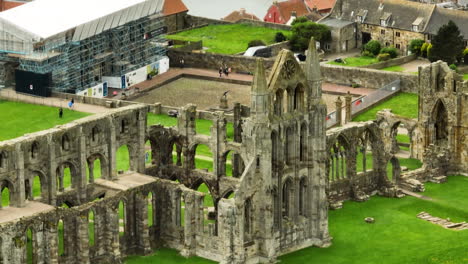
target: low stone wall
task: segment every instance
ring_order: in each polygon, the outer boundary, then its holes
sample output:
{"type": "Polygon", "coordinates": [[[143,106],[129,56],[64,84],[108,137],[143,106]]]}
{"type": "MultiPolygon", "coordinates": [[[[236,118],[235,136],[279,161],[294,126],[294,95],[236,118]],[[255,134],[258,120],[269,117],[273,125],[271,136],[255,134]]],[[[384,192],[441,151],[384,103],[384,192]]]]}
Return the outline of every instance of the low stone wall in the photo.
{"type": "MultiPolygon", "coordinates": [[[[167,54],[171,62],[179,62],[183,58],[186,67],[202,68],[213,69],[218,69],[226,65],[231,68],[233,72],[244,73],[250,73],[254,71],[256,66],[256,57],[247,57],[235,55],[228,55],[209,53],[202,53],[188,52],[176,50],[169,50],[167,54]]],[[[264,60],[265,68],[271,68],[274,62],[274,58],[269,58],[264,60]]]]}
{"type": "Polygon", "coordinates": [[[254,26],[264,27],[279,30],[291,30],[291,26],[286,25],[282,24],[273,23],[255,20],[247,19],[242,19],[238,21],[237,20],[236,24],[248,24],[254,26]]]}
{"type": "Polygon", "coordinates": [[[373,89],[378,89],[398,79],[401,80],[401,89],[403,92],[418,93],[418,75],[406,73],[384,71],[372,69],[340,66],[325,64],[321,64],[321,70],[324,83],[325,82],[348,85],[355,83],[362,87],[373,89]]]}
{"type": "Polygon", "coordinates": [[[190,29],[194,27],[198,27],[202,26],[218,24],[232,24],[232,22],[214,19],[207,18],[205,17],[201,17],[197,16],[187,15],[186,18],[186,25],[189,27],[184,30],[190,29]]]}
{"type": "Polygon", "coordinates": [[[172,48],[181,51],[186,51],[201,50],[203,47],[203,43],[200,39],[200,41],[187,41],[177,40],[173,40],[174,45],[184,45],[180,47],[174,47],[172,48]]]}
{"type": "Polygon", "coordinates": [[[393,59],[386,61],[381,62],[369,65],[361,66],[358,68],[378,69],[381,69],[394,66],[400,65],[415,60],[417,57],[416,53],[411,55],[405,56],[393,59]]]}

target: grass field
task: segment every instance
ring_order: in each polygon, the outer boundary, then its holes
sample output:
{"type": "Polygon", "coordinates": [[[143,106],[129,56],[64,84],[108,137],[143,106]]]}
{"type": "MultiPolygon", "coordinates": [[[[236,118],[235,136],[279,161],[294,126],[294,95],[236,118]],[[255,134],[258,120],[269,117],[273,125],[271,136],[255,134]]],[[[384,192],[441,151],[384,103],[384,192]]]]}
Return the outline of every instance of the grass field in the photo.
{"type": "Polygon", "coordinates": [[[169,39],[191,41],[196,41],[203,40],[203,46],[207,48],[207,52],[226,54],[233,54],[245,51],[248,47],[248,42],[252,40],[263,40],[267,45],[275,43],[274,38],[276,32],[283,32],[283,34],[289,37],[292,33],[290,31],[278,30],[262,27],[257,27],[245,24],[232,24],[230,25],[211,25],[204,27],[182,32],[172,35],[167,35],[168,40],[169,39]]]}
{"type": "Polygon", "coordinates": [[[464,80],[468,80],[468,73],[464,74],[463,73],[463,78],[464,80]]]}
{"type": "Polygon", "coordinates": [[[418,95],[414,94],[406,93],[400,93],[386,101],[375,106],[369,109],[363,113],[353,118],[353,121],[365,121],[374,120],[376,117],[376,113],[381,110],[386,109],[391,109],[394,114],[410,118],[418,118],[418,95]]]}
{"type": "Polygon", "coordinates": [[[345,58],[343,63],[332,61],[328,62],[328,64],[343,66],[353,67],[362,66],[373,64],[378,62],[376,58],[372,57],[362,56],[358,56],[360,57],[351,57],[345,58]]]}
{"type": "Polygon", "coordinates": [[[394,66],[383,68],[380,70],[387,71],[397,72],[401,72],[405,71],[405,68],[397,65],[398,66],[394,66]]]}

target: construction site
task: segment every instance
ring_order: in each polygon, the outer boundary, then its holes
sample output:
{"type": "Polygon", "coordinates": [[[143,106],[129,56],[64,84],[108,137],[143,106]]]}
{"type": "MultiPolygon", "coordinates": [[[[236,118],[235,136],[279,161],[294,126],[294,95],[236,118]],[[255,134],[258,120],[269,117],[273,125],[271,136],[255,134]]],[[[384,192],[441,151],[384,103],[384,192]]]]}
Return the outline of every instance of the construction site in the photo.
{"type": "Polygon", "coordinates": [[[164,0],[122,0],[112,1],[106,0],[97,2],[89,0],[79,1],[37,0],[0,13],[0,67],[6,84],[15,82],[17,91],[48,97],[51,91],[74,93],[87,96],[102,97],[106,96],[108,87],[124,88],[147,79],[149,75],[153,75],[168,69],[168,59],[164,57],[166,52],[164,35],[167,30],[164,23],[162,12],[164,0]]]}

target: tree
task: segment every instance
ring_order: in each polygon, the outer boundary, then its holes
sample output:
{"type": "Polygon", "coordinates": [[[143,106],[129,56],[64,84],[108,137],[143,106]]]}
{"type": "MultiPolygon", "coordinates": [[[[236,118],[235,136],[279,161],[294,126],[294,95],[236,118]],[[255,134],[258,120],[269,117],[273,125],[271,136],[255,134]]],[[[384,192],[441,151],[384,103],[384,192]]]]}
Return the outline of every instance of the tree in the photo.
{"type": "Polygon", "coordinates": [[[287,40],[286,36],[281,32],[277,32],[275,35],[275,42],[282,42],[287,40]]]}
{"type": "Polygon", "coordinates": [[[432,62],[439,60],[443,60],[449,64],[453,64],[460,58],[464,48],[463,39],[457,26],[453,21],[449,21],[448,24],[444,25],[440,27],[437,33],[433,38],[431,42],[433,46],[431,50],[428,59],[432,62]]]}
{"type": "Polygon", "coordinates": [[[379,41],[375,40],[370,40],[364,47],[364,51],[367,51],[371,53],[375,56],[379,54],[381,49],[381,45],[379,41]]]}
{"type": "Polygon", "coordinates": [[[421,39],[414,39],[410,41],[409,49],[413,55],[414,54],[415,54],[419,56],[421,52],[421,49],[425,41],[421,39]]]}
{"type": "Polygon", "coordinates": [[[306,17],[299,17],[293,21],[292,26],[292,34],[290,43],[293,50],[298,51],[303,51],[307,49],[311,37],[314,37],[314,39],[322,44],[326,42],[331,40],[331,31],[326,25],[318,24],[308,20],[306,17]]]}

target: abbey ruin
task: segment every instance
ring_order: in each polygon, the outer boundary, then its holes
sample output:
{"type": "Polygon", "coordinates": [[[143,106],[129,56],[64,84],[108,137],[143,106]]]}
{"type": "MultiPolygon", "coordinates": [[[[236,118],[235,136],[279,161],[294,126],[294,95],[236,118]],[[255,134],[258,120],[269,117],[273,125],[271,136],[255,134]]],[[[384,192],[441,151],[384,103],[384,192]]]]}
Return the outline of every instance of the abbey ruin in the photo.
{"type": "Polygon", "coordinates": [[[312,39],[305,64],[298,63],[290,51],[282,49],[267,77],[262,59],[258,59],[252,87],[250,108],[236,104],[231,119],[234,125],[234,141],[228,140],[226,133],[227,115],[221,110],[208,114],[213,123],[210,136],[196,134],[197,107],[190,104],[180,109],[176,127],[147,126],[147,113],[154,110],[152,105],[139,104],[118,108],[107,113],[94,115],[51,129],[0,142],[0,190],[7,186],[10,191],[10,207],[0,209],[0,264],[24,263],[27,256],[26,233],[32,232],[32,263],[122,263],[123,257],[133,254],[148,254],[160,246],[175,248],[184,256],[199,256],[223,263],[273,263],[278,256],[310,246],[328,247],[333,241],[328,232],[328,210],[340,208],[345,200],[365,201],[376,194],[392,197],[402,197],[402,188],[417,191],[423,190],[425,181],[441,182],[450,173],[468,173],[468,113],[465,109],[468,104],[468,82],[450,70],[445,63],[437,62],[419,70],[419,119],[415,120],[399,117],[388,111],[380,111],[376,120],[357,123],[352,122],[326,130],[326,107],[322,101],[322,82],[316,46],[312,39]],[[406,128],[411,138],[410,153],[424,162],[423,168],[408,172],[402,171],[396,156],[396,129],[402,126],[406,128]],[[198,145],[207,145],[213,154],[213,172],[195,169],[195,153],[198,145]],[[115,151],[124,144],[129,148],[130,172],[118,172],[115,151]],[[214,210],[207,213],[202,202],[206,194],[195,190],[203,183],[207,185],[214,202],[214,210]],[[31,185],[37,175],[41,185],[41,197],[33,197],[31,185]],[[93,179],[94,160],[100,160],[101,179],[93,179]],[[151,164],[145,164],[145,145],[148,140],[151,145],[151,164]],[[65,169],[71,172],[71,188],[63,188],[65,169]],[[226,168],[228,157],[232,157],[233,177],[227,177],[226,168]],[[372,168],[366,168],[366,154],[372,152],[372,168]],[[390,163],[393,169],[392,178],[387,177],[386,167],[390,163]],[[356,167],[358,157],[364,159],[359,173],[356,167]],[[89,223],[93,224],[93,234],[89,232],[89,223]],[[63,248],[59,247],[59,239],[63,239],[63,248]],[[71,208],[59,207],[65,203],[71,208]],[[95,243],[89,242],[92,234],[95,243]]]}

